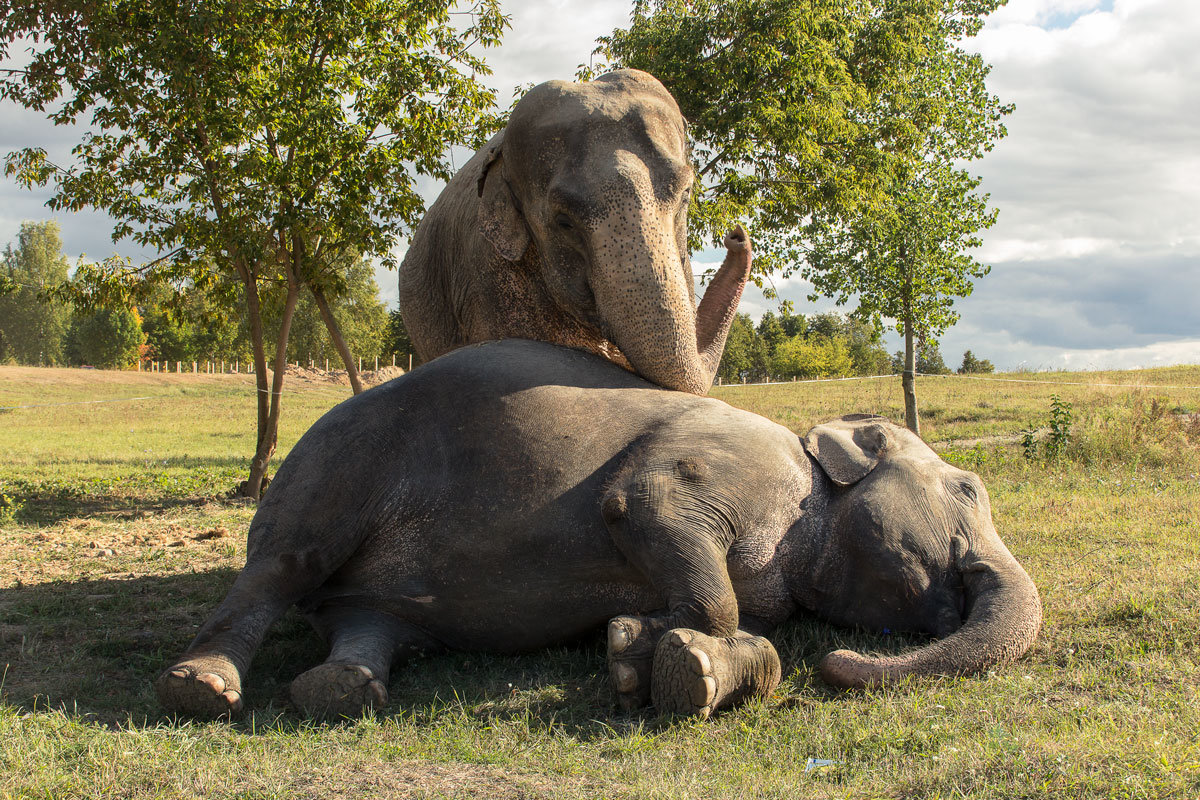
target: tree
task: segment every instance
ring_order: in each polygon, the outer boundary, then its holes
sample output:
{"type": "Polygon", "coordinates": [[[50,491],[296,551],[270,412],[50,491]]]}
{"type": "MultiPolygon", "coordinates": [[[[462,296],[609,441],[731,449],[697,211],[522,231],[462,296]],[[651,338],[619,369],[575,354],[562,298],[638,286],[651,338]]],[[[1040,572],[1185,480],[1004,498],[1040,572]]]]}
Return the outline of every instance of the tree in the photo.
{"type": "Polygon", "coordinates": [[[203,292],[187,282],[173,285],[155,284],[138,306],[147,340],[146,358],[170,361],[205,361],[210,359],[249,362],[250,346],[244,315],[234,318],[225,310],[229,304],[218,302],[213,291],[203,292]]]}
{"type": "Polygon", "coordinates": [[[796,336],[786,340],[778,346],[773,362],[775,374],[782,378],[812,379],[838,377],[850,375],[855,368],[844,338],[815,335],[807,338],[796,336]]]}
{"type": "Polygon", "coordinates": [[[970,350],[964,352],[962,364],[957,371],[960,374],[990,374],[994,372],[994,366],[990,360],[984,359],[977,359],[970,350]]]}
{"type": "Polygon", "coordinates": [[[726,345],[718,368],[717,375],[723,383],[737,383],[743,380],[759,381],[768,374],[769,357],[766,345],[758,333],[750,316],[744,313],[738,313],[735,317],[726,340],[726,345]]]}
{"type": "Polygon", "coordinates": [[[936,340],[927,340],[918,347],[916,358],[916,371],[923,374],[936,375],[944,375],[952,372],[946,365],[940,350],[940,346],[936,340]]]}
{"type": "MultiPolygon", "coordinates": [[[[475,145],[493,128],[492,95],[475,77],[488,69],[470,47],[495,45],[507,23],[495,0],[477,0],[452,21],[453,0],[359,0],[333,4],[319,0],[276,3],[258,0],[68,0],[12,6],[0,21],[0,58],[18,42],[35,40],[28,66],[0,79],[0,95],[47,114],[55,123],[73,123],[90,112],[91,127],[73,151],[75,164],[53,165],[41,148],[29,147],[9,156],[5,170],[27,186],[53,184],[55,192],[48,205],[57,209],[99,208],[118,220],[113,239],[130,238],[165,255],[136,269],[118,259],[80,267],[74,297],[81,305],[127,303],[154,282],[188,282],[202,291],[237,285],[249,329],[258,396],[258,441],[243,493],[258,498],[275,448],[289,331],[302,291],[311,293],[337,342],[342,339],[328,305],[338,261],[350,252],[394,266],[393,244],[417,222],[423,209],[412,172],[449,179],[448,146],[475,145]],[[273,285],[283,293],[269,386],[261,289],[273,285]]],[[[352,371],[348,349],[339,348],[352,371]]]]}
{"type": "Polygon", "coordinates": [[[773,357],[779,344],[787,339],[788,335],[779,317],[773,311],[767,311],[762,316],[756,330],[758,335],[766,349],[768,357],[773,357]]]}
{"type": "Polygon", "coordinates": [[[881,328],[888,318],[905,338],[905,360],[902,375],[908,428],[920,434],[915,391],[916,345],[924,345],[958,320],[953,299],[971,294],[974,280],[985,276],[990,268],[976,260],[970,251],[982,243],[977,233],[995,223],[997,211],[988,207],[988,196],[975,193],[980,181],[957,165],[982,157],[1005,132],[1001,118],[1012,110],[986,91],[985,79],[989,69],[979,56],[965,51],[957,43],[979,31],[984,16],[999,5],[1000,0],[899,0],[893,5],[902,15],[924,6],[924,54],[906,67],[909,89],[893,98],[880,109],[896,124],[905,126],[912,132],[884,187],[885,200],[868,215],[847,219],[817,212],[805,230],[811,244],[803,274],[818,291],[843,303],[856,296],[858,307],[855,314],[881,328]]]}
{"type": "Polygon", "coordinates": [[[889,176],[912,148],[916,130],[890,111],[912,105],[910,80],[927,47],[927,32],[939,3],[928,0],[856,0],[852,2],[814,3],[807,0],[636,0],[630,26],[600,39],[597,51],[615,65],[642,69],[656,75],[676,97],[693,139],[698,178],[690,216],[694,247],[707,240],[715,245],[734,222],[745,222],[755,237],[755,273],[792,272],[807,252],[802,222],[817,210],[843,220],[866,214],[883,201],[889,176]]]}
{"type": "Polygon", "coordinates": [[[400,309],[393,309],[388,314],[387,352],[395,353],[400,356],[409,355],[415,355],[411,339],[404,325],[400,309]]]}
{"type": "Polygon", "coordinates": [[[974,191],[979,182],[954,166],[981,156],[1005,131],[999,120],[1012,110],[986,91],[987,65],[960,46],[1004,0],[862,0],[820,4],[799,0],[638,0],[630,27],[601,39],[599,51],[618,64],[645,69],[659,77],[677,98],[694,138],[698,180],[692,208],[696,232],[714,241],[734,221],[747,219],[755,237],[756,270],[801,269],[818,292],[845,302],[857,295],[860,317],[879,328],[888,317],[905,336],[908,365],[904,378],[908,427],[918,431],[912,340],[938,335],[957,318],[949,305],[988,270],[964,254],[996,217],[974,191]]]}
{"type": "MultiPolygon", "coordinates": [[[[330,307],[346,348],[367,360],[393,352],[388,347],[389,322],[386,308],[380,299],[372,265],[366,259],[350,257],[346,259],[334,300],[330,307]]],[[[289,359],[294,361],[333,359],[343,358],[319,307],[314,297],[306,294],[297,306],[288,345],[289,359]]]]}
{"type": "Polygon", "coordinates": [[[74,316],[66,338],[66,349],[69,360],[73,363],[111,369],[126,369],[135,365],[141,356],[142,348],[146,341],[146,336],[141,327],[141,319],[136,310],[122,307],[104,307],[89,313],[74,316]]]}
{"type": "Polygon", "coordinates": [[[22,222],[15,250],[11,244],[5,248],[0,282],[11,285],[11,292],[0,291],[0,361],[11,359],[23,364],[50,365],[63,363],[63,343],[69,321],[69,308],[46,293],[68,279],[69,264],[62,254],[57,222],[22,222]]]}

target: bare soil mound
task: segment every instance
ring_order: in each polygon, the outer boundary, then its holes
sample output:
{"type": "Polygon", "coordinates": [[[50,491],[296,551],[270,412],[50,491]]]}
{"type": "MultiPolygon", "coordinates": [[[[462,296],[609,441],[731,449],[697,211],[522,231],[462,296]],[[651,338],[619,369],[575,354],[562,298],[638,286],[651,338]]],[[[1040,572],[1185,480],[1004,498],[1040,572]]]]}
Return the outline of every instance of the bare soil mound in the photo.
{"type": "MultiPolygon", "coordinates": [[[[289,364],[286,370],[285,375],[288,382],[342,386],[349,387],[351,384],[347,370],[327,370],[289,364]]],[[[405,370],[399,367],[386,366],[376,370],[364,370],[359,373],[362,383],[366,386],[370,387],[378,385],[404,374],[405,370]]]]}

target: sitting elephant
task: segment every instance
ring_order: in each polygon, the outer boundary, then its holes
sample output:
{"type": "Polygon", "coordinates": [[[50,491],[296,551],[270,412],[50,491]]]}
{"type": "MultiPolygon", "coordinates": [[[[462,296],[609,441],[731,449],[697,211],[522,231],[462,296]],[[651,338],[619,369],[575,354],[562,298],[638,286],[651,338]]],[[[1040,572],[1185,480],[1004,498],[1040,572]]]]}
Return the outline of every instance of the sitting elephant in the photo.
{"type": "Polygon", "coordinates": [[[972,673],[1024,654],[1039,632],[1041,613],[1038,591],[993,528],[987,493],[976,476],[943,462],[917,436],[878,417],[858,415],[819,425],[802,438],[765,418],[711,399],[661,389],[592,354],[532,341],[511,340],[461,349],[334,407],[303,436],[280,468],[250,526],[247,564],[186,652],[156,683],[159,698],[171,710],[214,717],[241,709],[243,677],[269,625],[295,603],[331,645],[327,661],[294,679],[290,696],[308,714],[354,715],[386,703],[389,669],[411,655],[449,649],[522,652],[572,640],[608,622],[609,675],[624,707],[652,701],[661,711],[699,715],[773,690],[781,677],[778,655],[764,635],[799,610],[842,625],[929,633],[942,638],[899,656],[875,657],[837,650],[822,661],[821,676],[838,687],[863,687],[904,676],[972,673]]]}
{"type": "Polygon", "coordinates": [[[505,129],[492,138],[453,178],[418,226],[399,272],[399,309],[419,360],[427,361],[466,344],[511,337],[541,340],[590,351],[623,365],[662,387],[704,395],[711,385],[751,266],[751,246],[740,226],[725,237],[727,256],[696,309],[692,268],[687,245],[687,216],[694,175],[684,121],[671,94],[651,74],[621,69],[584,84],[551,80],[532,89],[517,104],[505,129]]]}

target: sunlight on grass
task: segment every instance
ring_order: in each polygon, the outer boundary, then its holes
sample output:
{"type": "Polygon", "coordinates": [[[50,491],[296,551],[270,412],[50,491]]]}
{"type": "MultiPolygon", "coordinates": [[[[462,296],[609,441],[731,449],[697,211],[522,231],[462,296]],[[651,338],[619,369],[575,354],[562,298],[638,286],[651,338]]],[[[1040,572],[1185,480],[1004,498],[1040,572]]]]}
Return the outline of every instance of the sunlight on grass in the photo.
{"type": "MultiPolygon", "coordinates": [[[[253,447],[254,390],[247,376],[171,376],[0,368],[0,406],[150,396],[152,400],[0,411],[0,493],[11,500],[9,517],[0,516],[0,797],[524,797],[613,798],[806,797],[1145,798],[1200,797],[1200,390],[1167,388],[1200,385],[1200,366],[1130,372],[1020,375],[1025,384],[930,378],[917,381],[925,436],[948,460],[979,473],[989,487],[997,529],[1039,586],[1045,606],[1044,631],[1030,655],[981,677],[906,682],[870,692],[838,693],[821,682],[815,668],[826,652],[840,646],[882,651],[919,641],[840,629],[798,618],[772,636],[784,663],[784,682],[773,698],[696,724],[616,711],[605,675],[603,637],[518,657],[458,652],[415,662],[392,675],[392,704],[378,717],[320,726],[298,718],[286,702],[287,683],[321,656],[319,639],[294,611],[271,631],[247,683],[250,715],[231,724],[190,722],[161,715],[149,683],[221,599],[245,557],[245,532],[254,508],[222,497],[245,474],[253,447]],[[1052,394],[1069,404],[1069,435],[1061,451],[1045,454],[1052,394]],[[1032,455],[1022,446],[1023,431],[1035,431],[1032,455]],[[833,762],[806,771],[809,758],[833,762]]],[[[715,389],[713,395],[804,432],[811,424],[853,411],[903,416],[899,381],[883,380],[715,389]]],[[[285,395],[279,454],[284,455],[308,426],[346,392],[299,388],[285,395]]]]}

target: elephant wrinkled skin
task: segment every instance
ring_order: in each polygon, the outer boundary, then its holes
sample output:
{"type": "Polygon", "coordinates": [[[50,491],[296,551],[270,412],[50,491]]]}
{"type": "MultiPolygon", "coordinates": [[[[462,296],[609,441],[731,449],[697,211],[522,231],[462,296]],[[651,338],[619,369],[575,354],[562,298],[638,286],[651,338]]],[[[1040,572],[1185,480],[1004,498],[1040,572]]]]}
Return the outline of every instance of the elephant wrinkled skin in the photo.
{"type": "Polygon", "coordinates": [[[339,405],[312,426],[285,460],[250,526],[247,564],[185,654],[157,680],[158,696],[172,710],[215,717],[241,708],[243,678],[269,624],[296,603],[331,644],[328,659],[293,682],[292,699],[309,714],[354,714],[386,703],[389,668],[407,656],[449,648],[514,652],[571,640],[608,623],[609,675],[624,707],[651,702],[664,711],[699,715],[771,691],[780,680],[779,658],[764,634],[797,611],[810,612],[839,625],[931,633],[940,638],[907,653],[879,658],[838,650],[822,661],[821,675],[834,686],[863,687],[909,675],[950,675],[976,672],[1023,654],[1037,636],[1041,617],[1038,592],[993,528],[987,493],[976,476],[941,461],[917,436],[878,417],[855,415],[815,427],[805,436],[717,400],[663,390],[594,355],[538,342],[513,340],[464,348],[339,405]]]}
{"type": "Polygon", "coordinates": [[[420,223],[399,271],[399,308],[419,360],[426,361],[466,344],[512,337],[541,340],[587,350],[629,368],[662,387],[704,395],[711,385],[751,264],[751,244],[739,226],[726,237],[727,256],[696,309],[692,268],[687,246],[687,213],[694,176],[684,122],[674,99],[654,77],[636,70],[619,70],[588,83],[546,82],[532,89],[517,104],[505,129],[492,138],[454,177],[420,223]]]}

